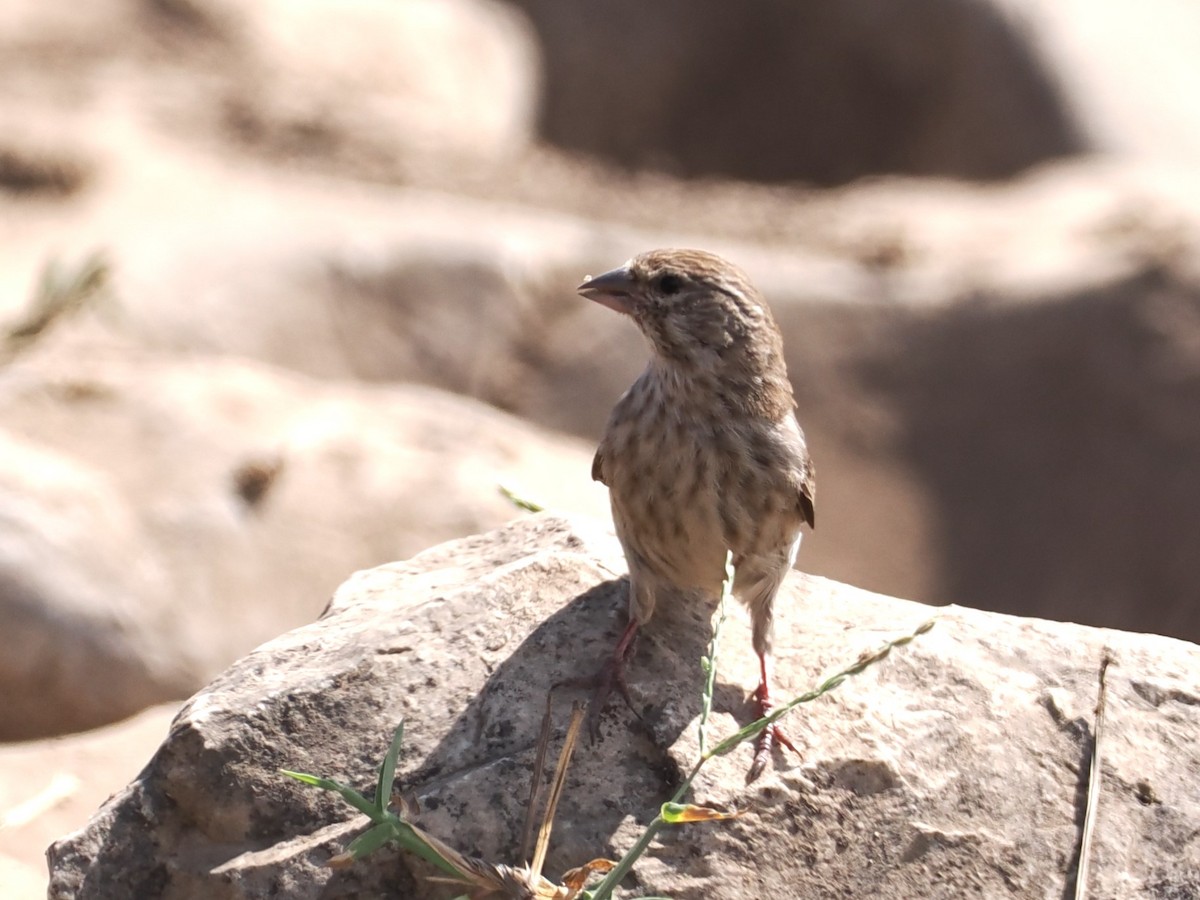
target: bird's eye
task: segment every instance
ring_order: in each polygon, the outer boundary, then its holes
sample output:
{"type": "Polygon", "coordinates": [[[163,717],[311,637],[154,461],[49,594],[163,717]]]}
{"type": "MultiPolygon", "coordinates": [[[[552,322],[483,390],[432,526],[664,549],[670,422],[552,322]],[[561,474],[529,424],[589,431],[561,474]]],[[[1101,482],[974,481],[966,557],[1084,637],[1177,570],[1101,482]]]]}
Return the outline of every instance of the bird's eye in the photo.
{"type": "Polygon", "coordinates": [[[672,273],[666,273],[656,278],[656,286],[660,293],[664,295],[673,295],[678,293],[683,287],[683,281],[680,276],[672,273]]]}

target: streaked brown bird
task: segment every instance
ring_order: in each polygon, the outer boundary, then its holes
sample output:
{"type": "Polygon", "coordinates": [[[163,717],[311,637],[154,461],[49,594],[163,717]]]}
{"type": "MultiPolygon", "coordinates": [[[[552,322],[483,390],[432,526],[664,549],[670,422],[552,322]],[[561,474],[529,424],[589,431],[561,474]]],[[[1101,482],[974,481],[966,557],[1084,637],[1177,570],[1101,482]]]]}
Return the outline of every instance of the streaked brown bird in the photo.
{"type": "MultiPolygon", "coordinates": [[[[629,622],[602,673],[590,714],[592,734],[613,685],[628,697],[623,671],[639,628],[651,620],[657,601],[698,591],[717,598],[722,588],[727,549],[733,552],[735,568],[734,594],[749,607],[761,675],[754,697],[761,716],[771,711],[773,607],[777,593],[797,554],[803,524],[814,525],[815,471],[794,412],[795,405],[783,358],[781,335],[767,305],[740,269],[708,251],[665,249],[640,254],[621,267],[585,281],[577,290],[585,297],[630,317],[651,345],[649,366],[619,400],[611,415],[593,462],[592,477],[608,486],[615,527],[629,566],[629,622]]],[[[761,733],[747,780],[752,782],[763,771],[775,742],[796,749],[777,726],[761,733]]]]}

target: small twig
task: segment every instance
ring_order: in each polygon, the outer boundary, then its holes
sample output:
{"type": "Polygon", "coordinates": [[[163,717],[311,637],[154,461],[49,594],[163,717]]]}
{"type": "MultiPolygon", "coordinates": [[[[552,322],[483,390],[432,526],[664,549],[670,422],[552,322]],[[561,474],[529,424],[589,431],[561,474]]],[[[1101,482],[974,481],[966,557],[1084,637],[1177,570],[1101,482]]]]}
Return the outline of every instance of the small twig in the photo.
{"type": "Polygon", "coordinates": [[[544,771],[545,758],[549,742],[552,721],[553,691],[549,691],[547,695],[546,709],[543,718],[536,751],[531,780],[529,797],[521,841],[519,859],[524,863],[529,863],[532,846],[536,806],[544,771]]]}
{"type": "Polygon", "coordinates": [[[533,860],[530,866],[533,881],[537,881],[541,874],[558,805],[565,784],[567,770],[578,739],[579,732],[584,719],[584,707],[578,703],[573,706],[571,719],[557,765],[538,837],[533,860]]]}
{"type": "Polygon", "coordinates": [[[1102,777],[1101,764],[1101,740],[1105,719],[1107,692],[1106,674],[1112,659],[1107,649],[1101,661],[1098,676],[1099,683],[1093,734],[1093,745],[1088,777],[1088,787],[1075,883],[1075,900],[1084,900],[1087,892],[1088,874],[1091,847],[1097,816],[1102,777]]]}

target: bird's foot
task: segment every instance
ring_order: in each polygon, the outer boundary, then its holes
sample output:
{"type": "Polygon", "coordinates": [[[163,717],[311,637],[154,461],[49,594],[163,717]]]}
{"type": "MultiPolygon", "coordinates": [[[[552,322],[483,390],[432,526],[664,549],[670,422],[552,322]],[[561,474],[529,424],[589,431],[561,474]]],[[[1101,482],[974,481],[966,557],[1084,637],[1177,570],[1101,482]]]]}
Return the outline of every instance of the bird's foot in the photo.
{"type": "Polygon", "coordinates": [[[631,711],[640,719],[641,715],[635,707],[626,681],[625,664],[632,655],[635,646],[637,626],[632,621],[623,634],[612,654],[598,672],[591,676],[565,680],[554,684],[555,689],[560,687],[593,688],[593,694],[588,706],[587,725],[590,739],[593,743],[598,739],[600,718],[615,687],[631,711]]]}
{"type": "MultiPolygon", "coordinates": [[[[772,756],[773,749],[776,745],[780,745],[799,755],[799,751],[778,724],[771,724],[759,733],[755,741],[755,751],[752,764],[746,778],[746,783],[750,784],[759,778],[772,756]]],[[[770,699],[768,690],[765,684],[761,684],[754,695],[759,718],[764,718],[772,712],[774,707],[770,699]]]]}

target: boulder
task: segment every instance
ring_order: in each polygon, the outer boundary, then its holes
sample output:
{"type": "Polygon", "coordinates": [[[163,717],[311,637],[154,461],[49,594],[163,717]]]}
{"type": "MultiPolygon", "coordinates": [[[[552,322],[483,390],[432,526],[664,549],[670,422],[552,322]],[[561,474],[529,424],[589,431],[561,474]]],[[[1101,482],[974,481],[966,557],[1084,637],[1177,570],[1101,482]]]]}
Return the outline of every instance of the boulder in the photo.
{"type": "Polygon", "coordinates": [[[0,740],[26,738],[100,725],[159,701],[185,696],[253,646],[315,616],[346,572],[410,554],[431,543],[498,525],[518,512],[498,491],[503,484],[555,506],[604,514],[608,500],[588,476],[592,449],[581,442],[543,432],[474,401],[426,389],[318,382],[249,362],[215,358],[169,358],[67,329],[0,370],[0,415],[5,425],[0,482],[0,619],[15,640],[0,662],[0,740]]]}
{"type": "MultiPolygon", "coordinates": [[[[749,747],[709,761],[693,785],[696,802],[743,812],[738,819],[666,830],[636,867],[625,888],[674,898],[757,898],[766,896],[1025,897],[1067,895],[1077,871],[1093,753],[1100,752],[1088,894],[1099,896],[1185,897],[1200,891],[1200,749],[1195,672],[1200,648],[1170,639],[1018,618],[954,607],[938,610],[793,572],[779,597],[778,693],[796,694],[936,615],[936,627],[786,721],[801,753],[777,758],[761,781],[745,786],[749,747]],[[1105,658],[1106,712],[1098,746],[1094,712],[1105,658]]],[[[521,518],[497,531],[432,548],[409,560],[358,573],[340,588],[322,618],[258,648],[188,701],[144,771],[100,808],[88,825],[50,847],[51,899],[153,896],[172,898],[446,897],[454,894],[423,879],[430,867],[390,848],[344,869],[326,865],[366,822],[332,794],[287,781],[280,767],[335,778],[371,794],[377,765],[399,720],[407,724],[397,783],[420,805],[416,824],[460,850],[493,862],[516,862],[537,735],[550,686],[598,666],[623,625],[626,594],[620,550],[613,536],[593,521],[545,514],[521,518]]],[[[647,629],[628,672],[635,714],[616,701],[604,716],[599,741],[576,750],[551,842],[547,874],[627,850],[697,758],[702,656],[710,636],[711,603],[668,603],[647,629]]],[[[753,718],[748,696],[757,672],[745,613],[732,608],[722,630],[710,734],[723,737],[753,718]]],[[[552,707],[558,747],[574,688],[559,688],[552,707]]]]}
{"type": "Polygon", "coordinates": [[[648,6],[632,0],[599,4],[578,0],[513,0],[531,19],[541,40],[546,72],[540,130],[549,141],[632,166],[660,168],[686,175],[721,175],[760,180],[842,184],[864,176],[892,173],[988,178],[1007,177],[1030,165],[1087,148],[1051,59],[1045,58],[1025,22],[997,2],[960,3],[934,0],[891,5],[864,0],[827,4],[798,4],[777,0],[730,8],[724,3],[680,0],[648,6]]]}
{"type": "Polygon", "coordinates": [[[769,0],[731,10],[716,0],[673,0],[649,6],[630,0],[596,4],[581,0],[510,0],[530,17],[542,46],[546,74],[540,132],[553,143],[622,164],[683,174],[836,185],[875,175],[910,174],[998,180],[1060,156],[1097,151],[1152,158],[1193,159],[1200,148],[1200,115],[1183,86],[1200,83],[1200,11],[1168,0],[1111,0],[1101,9],[1093,4],[1039,0],[988,0],[973,3],[927,0],[896,5],[860,0],[815,5],[769,0]]]}
{"type": "Polygon", "coordinates": [[[305,158],[366,174],[395,167],[391,160],[411,154],[446,154],[474,163],[513,155],[532,139],[539,78],[537,52],[526,22],[510,8],[490,0],[404,0],[400,2],[307,0],[296,2],[279,1],[259,4],[193,3],[192,8],[214,8],[211,18],[227,20],[230,76],[221,89],[216,121],[230,137],[273,154],[305,158]]]}
{"type": "MultiPolygon", "coordinates": [[[[73,118],[81,107],[119,116],[130,107],[172,131],[200,135],[211,144],[227,141],[272,155],[323,161],[364,175],[403,167],[396,160],[433,155],[451,156],[461,164],[500,160],[518,152],[532,140],[540,76],[536,42],[523,15],[494,0],[376,0],[233,3],[222,0],[103,0],[80,12],[67,3],[12,0],[0,14],[0,71],[7,82],[0,109],[16,113],[15,122],[73,118]]],[[[0,140],[0,190],[8,182],[4,140],[0,140]]]]}
{"type": "Polygon", "coordinates": [[[1114,0],[1101,6],[1079,2],[1047,2],[1043,0],[996,0],[1028,38],[1036,54],[1051,67],[1073,117],[1089,145],[1123,155],[1190,160],[1200,151],[1200,111],[1175,86],[1200,80],[1200,9],[1193,5],[1164,1],[1114,0]]]}
{"type": "Polygon", "coordinates": [[[163,640],[176,630],[175,589],[142,516],[102,472],[46,447],[17,439],[0,429],[0,621],[4,622],[5,650],[0,657],[0,740],[57,733],[122,718],[164,698],[184,696],[196,686],[197,674],[188,663],[190,645],[184,640],[163,640]]]}

